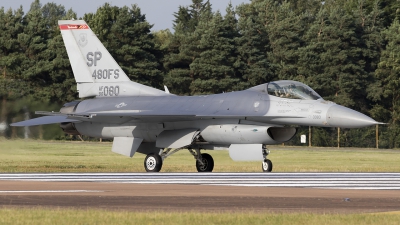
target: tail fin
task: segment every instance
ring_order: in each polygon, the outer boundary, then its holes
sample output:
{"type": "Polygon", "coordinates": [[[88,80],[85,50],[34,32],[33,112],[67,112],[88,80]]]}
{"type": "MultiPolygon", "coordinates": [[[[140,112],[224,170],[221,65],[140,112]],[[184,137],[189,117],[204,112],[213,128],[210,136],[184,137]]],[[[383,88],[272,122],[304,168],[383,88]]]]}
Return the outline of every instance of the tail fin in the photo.
{"type": "Polygon", "coordinates": [[[77,88],[79,93],[79,97],[101,96],[102,97],[125,96],[153,96],[166,95],[166,92],[137,83],[131,81],[97,37],[84,20],[60,20],[58,22],[74,75],[77,84],[77,88]]]}

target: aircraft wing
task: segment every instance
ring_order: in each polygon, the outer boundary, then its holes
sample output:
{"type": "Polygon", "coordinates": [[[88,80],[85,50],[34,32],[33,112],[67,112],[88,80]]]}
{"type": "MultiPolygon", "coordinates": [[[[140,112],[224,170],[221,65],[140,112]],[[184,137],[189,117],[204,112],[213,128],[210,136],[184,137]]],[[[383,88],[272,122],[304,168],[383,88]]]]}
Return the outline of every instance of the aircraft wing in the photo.
{"type": "Polygon", "coordinates": [[[184,120],[190,120],[194,119],[197,115],[189,114],[182,114],[170,113],[170,114],[163,112],[162,113],[158,112],[142,110],[119,110],[117,111],[106,111],[86,112],[82,113],[68,114],[57,112],[36,111],[35,114],[39,115],[43,115],[53,117],[57,117],[61,116],[64,118],[71,120],[82,122],[82,121],[101,122],[105,119],[114,123],[121,124],[132,120],[141,121],[151,121],[166,122],[184,120]]]}
{"type": "Polygon", "coordinates": [[[12,126],[32,126],[41,125],[52,124],[68,122],[80,122],[80,120],[70,119],[63,115],[64,116],[45,116],[28,120],[23,121],[15,123],[9,124],[12,126]]]}
{"type": "Polygon", "coordinates": [[[140,118],[147,117],[181,117],[179,118],[186,117],[194,117],[197,115],[191,114],[180,114],[172,113],[170,114],[163,112],[162,113],[158,112],[143,110],[120,110],[118,111],[104,111],[88,112],[72,114],[65,114],[58,112],[53,112],[37,111],[34,113],[38,115],[57,116],[63,116],[68,118],[69,119],[73,119],[81,121],[88,121],[91,119],[98,117],[142,117],[140,118]]]}

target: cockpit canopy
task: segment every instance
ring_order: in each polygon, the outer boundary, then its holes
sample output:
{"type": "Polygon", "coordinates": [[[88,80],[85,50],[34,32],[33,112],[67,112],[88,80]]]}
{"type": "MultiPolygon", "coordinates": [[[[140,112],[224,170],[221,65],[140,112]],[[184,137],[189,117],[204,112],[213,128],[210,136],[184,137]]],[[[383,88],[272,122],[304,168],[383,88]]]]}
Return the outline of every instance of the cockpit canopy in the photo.
{"type": "Polygon", "coordinates": [[[283,80],[281,81],[277,81],[264,84],[256,86],[249,89],[256,91],[265,92],[269,94],[277,97],[293,99],[312,100],[322,99],[323,98],[319,95],[312,89],[308,86],[302,83],[295,81],[287,80],[283,80]]]}

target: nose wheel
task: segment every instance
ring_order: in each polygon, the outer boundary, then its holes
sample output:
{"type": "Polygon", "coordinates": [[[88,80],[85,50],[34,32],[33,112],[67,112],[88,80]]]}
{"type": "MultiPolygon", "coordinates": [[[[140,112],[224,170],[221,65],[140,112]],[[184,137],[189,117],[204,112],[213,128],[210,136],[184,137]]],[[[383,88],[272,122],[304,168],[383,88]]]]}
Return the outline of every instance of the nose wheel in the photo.
{"type": "Polygon", "coordinates": [[[272,166],[272,161],[268,159],[265,159],[262,163],[262,168],[263,172],[271,172],[272,170],[273,164],[272,166]]]}

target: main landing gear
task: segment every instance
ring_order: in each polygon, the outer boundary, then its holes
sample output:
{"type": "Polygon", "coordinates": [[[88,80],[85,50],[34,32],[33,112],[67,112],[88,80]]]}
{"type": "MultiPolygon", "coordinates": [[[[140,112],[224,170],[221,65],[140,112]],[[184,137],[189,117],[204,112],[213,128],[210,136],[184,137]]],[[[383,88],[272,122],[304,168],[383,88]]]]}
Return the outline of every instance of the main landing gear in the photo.
{"type": "Polygon", "coordinates": [[[270,152],[266,147],[266,145],[263,145],[262,148],[262,152],[264,160],[262,163],[262,168],[263,172],[271,172],[273,167],[272,161],[268,159],[267,160],[267,156],[268,156],[270,152]]]}
{"type": "Polygon", "coordinates": [[[196,167],[198,172],[212,172],[212,171],[214,167],[214,161],[211,155],[204,153],[201,154],[199,149],[193,150],[194,149],[189,149],[190,153],[193,155],[196,160],[196,167]]]}
{"type": "MultiPolygon", "coordinates": [[[[182,149],[175,149],[173,150],[169,148],[166,149],[161,149],[160,154],[154,153],[148,154],[145,159],[144,162],[144,166],[146,171],[149,172],[158,172],[161,170],[164,159],[182,149]]],[[[211,155],[210,155],[206,153],[202,153],[201,154],[200,149],[188,149],[191,154],[193,155],[196,160],[196,167],[198,172],[212,172],[212,171],[214,167],[214,161],[211,155]]]]}

